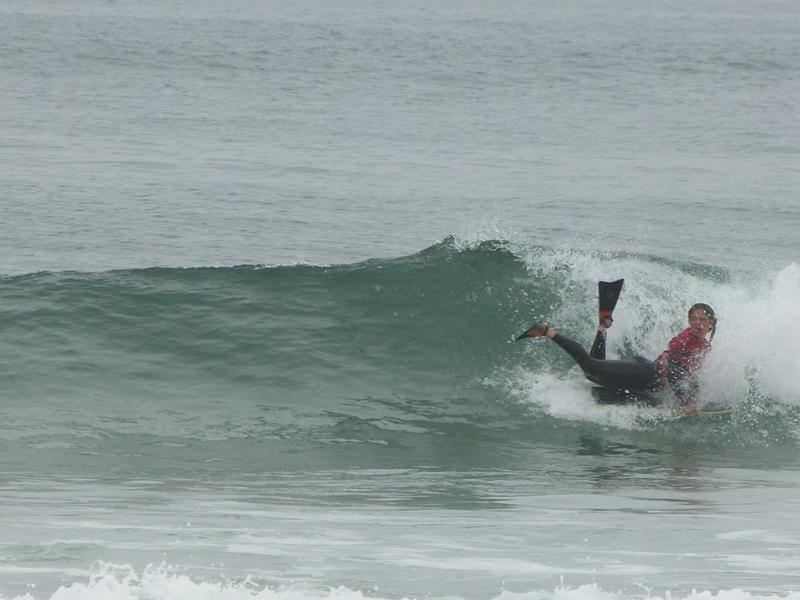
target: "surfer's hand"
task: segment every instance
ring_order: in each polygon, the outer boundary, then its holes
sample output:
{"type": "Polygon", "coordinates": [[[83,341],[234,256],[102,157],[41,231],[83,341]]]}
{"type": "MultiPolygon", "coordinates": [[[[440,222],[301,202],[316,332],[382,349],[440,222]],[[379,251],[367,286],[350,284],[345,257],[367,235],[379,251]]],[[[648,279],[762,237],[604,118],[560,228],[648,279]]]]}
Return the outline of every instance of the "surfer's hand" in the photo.
{"type": "Polygon", "coordinates": [[[694,404],[686,404],[681,407],[684,412],[684,414],[692,416],[696,416],[698,414],[698,410],[696,405],[694,404]]]}

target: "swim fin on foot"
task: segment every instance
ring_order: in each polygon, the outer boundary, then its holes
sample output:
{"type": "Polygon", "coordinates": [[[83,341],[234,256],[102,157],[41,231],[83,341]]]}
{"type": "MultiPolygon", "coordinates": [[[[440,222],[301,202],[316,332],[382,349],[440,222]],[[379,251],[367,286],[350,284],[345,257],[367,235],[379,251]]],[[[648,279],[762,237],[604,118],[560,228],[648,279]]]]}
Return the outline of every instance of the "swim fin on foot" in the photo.
{"type": "Polygon", "coordinates": [[[613,320],[612,316],[625,279],[621,279],[611,282],[606,282],[602,281],[598,282],[599,319],[601,324],[608,328],[613,320]],[[608,325],[603,321],[609,320],[608,325]]]}

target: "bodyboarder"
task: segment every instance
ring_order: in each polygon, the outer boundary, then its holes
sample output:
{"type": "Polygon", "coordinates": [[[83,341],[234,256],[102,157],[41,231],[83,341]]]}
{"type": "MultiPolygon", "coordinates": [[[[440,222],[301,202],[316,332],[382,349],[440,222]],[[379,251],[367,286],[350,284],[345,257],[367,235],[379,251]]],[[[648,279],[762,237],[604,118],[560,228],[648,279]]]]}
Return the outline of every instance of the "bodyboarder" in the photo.
{"type": "MultiPolygon", "coordinates": [[[[697,414],[696,404],[699,387],[696,375],[711,347],[710,341],[715,334],[717,321],[714,311],[708,304],[700,303],[692,305],[688,312],[688,326],[670,340],[666,348],[653,362],[639,355],[627,360],[606,360],[606,331],[613,323],[612,313],[616,295],[610,303],[610,308],[603,308],[603,285],[607,282],[600,282],[600,323],[591,351],[587,352],[581,344],[559,333],[547,322],[538,322],[515,339],[519,340],[529,337],[549,337],[573,358],[588,379],[610,393],[622,403],[639,401],[644,397],[649,398],[653,393],[665,388],[671,389],[686,414],[697,414]]],[[[613,283],[617,288],[617,297],[622,284],[622,280],[613,283]]]]}

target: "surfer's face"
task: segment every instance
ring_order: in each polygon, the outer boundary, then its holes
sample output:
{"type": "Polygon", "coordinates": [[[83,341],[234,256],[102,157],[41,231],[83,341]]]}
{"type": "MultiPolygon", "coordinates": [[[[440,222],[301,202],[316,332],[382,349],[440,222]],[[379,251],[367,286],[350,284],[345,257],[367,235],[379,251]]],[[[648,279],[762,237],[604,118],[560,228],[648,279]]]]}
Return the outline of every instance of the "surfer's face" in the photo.
{"type": "Polygon", "coordinates": [[[700,309],[696,309],[690,314],[689,321],[689,325],[694,335],[699,338],[705,338],[711,329],[712,324],[710,319],[704,310],[700,309]]]}

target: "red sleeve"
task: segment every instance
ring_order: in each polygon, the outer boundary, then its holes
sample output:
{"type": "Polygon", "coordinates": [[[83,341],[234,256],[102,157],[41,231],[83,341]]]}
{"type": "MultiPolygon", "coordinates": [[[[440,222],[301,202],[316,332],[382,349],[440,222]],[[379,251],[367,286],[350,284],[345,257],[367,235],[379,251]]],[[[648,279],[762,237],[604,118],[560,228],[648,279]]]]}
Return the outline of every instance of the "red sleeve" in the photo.
{"type": "Polygon", "coordinates": [[[690,333],[690,329],[687,327],[669,341],[668,348],[670,351],[677,350],[685,350],[687,346],[688,340],[690,333]]]}
{"type": "Polygon", "coordinates": [[[669,341],[667,354],[669,358],[681,364],[690,371],[694,371],[700,367],[706,354],[710,348],[710,343],[705,340],[700,341],[692,336],[691,329],[687,327],[669,341]]]}

